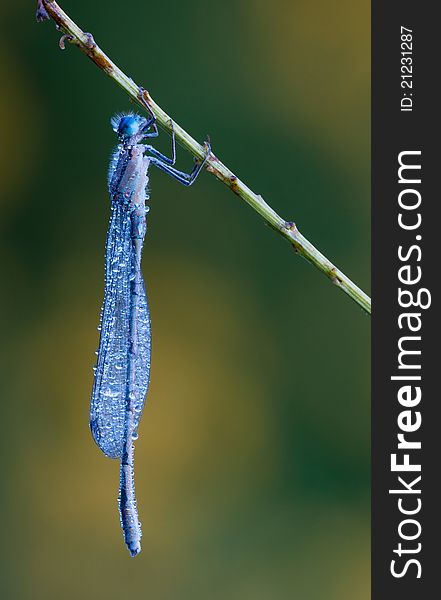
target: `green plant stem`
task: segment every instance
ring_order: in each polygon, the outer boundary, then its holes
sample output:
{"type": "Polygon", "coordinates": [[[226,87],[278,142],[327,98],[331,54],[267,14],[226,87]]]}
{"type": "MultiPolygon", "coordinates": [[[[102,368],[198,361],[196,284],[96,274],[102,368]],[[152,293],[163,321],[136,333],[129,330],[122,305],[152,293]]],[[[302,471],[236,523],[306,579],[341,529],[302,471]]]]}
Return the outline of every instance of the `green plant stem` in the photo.
{"type": "MultiPolygon", "coordinates": [[[[214,175],[254,209],[271,227],[282,235],[294,248],[296,252],[316,267],[360,306],[366,313],[371,314],[371,299],[343,273],[338,269],[301,234],[294,223],[285,221],[269,206],[261,196],[255,193],[212,153],[207,162],[206,169],[214,175]]],[[[49,17],[53,19],[60,31],[64,34],[60,41],[60,47],[63,48],[66,41],[75,45],[112,79],[143,109],[153,112],[159,124],[167,131],[171,131],[171,120],[168,114],[153,100],[148,92],[141,88],[120,69],[98,46],[91,35],[82,31],[54,0],[39,0],[40,20],[49,17]]],[[[198,159],[204,158],[205,149],[181,127],[173,121],[176,139],[198,159]]]]}

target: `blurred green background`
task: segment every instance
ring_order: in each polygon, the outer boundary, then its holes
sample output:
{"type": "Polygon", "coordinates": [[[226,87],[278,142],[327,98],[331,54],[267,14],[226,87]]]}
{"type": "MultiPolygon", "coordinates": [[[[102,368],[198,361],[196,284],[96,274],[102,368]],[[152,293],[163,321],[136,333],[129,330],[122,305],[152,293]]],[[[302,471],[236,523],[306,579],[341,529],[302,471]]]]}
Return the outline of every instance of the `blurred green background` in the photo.
{"type": "MultiPolygon", "coordinates": [[[[369,598],[369,355],[369,317],[304,261],[229,190],[205,173],[191,190],[152,169],[150,226],[144,254],[144,269],[153,321],[154,348],[151,385],[136,450],[136,485],[144,534],[142,555],[131,561],[123,543],[117,511],[118,464],[101,455],[88,432],[88,407],[103,285],[104,242],[109,212],[105,173],[115,139],[108,122],[113,112],[132,108],[126,96],[73,46],[61,53],[53,24],[34,22],[34,2],[0,4],[0,112],[2,116],[0,234],[2,277],[2,443],[0,597],[22,600],[149,598],[157,600],[265,600],[272,599],[363,600],[369,598]]],[[[65,0],[62,6],[136,82],[141,83],[174,119],[201,141],[210,133],[215,154],[287,219],[295,220],[303,233],[369,292],[370,206],[369,137],[370,113],[369,5],[368,1],[249,0],[144,2],[65,0]]],[[[191,169],[191,156],[180,148],[179,167],[191,169]]],[[[157,146],[168,150],[169,138],[163,133],[157,146]]]]}

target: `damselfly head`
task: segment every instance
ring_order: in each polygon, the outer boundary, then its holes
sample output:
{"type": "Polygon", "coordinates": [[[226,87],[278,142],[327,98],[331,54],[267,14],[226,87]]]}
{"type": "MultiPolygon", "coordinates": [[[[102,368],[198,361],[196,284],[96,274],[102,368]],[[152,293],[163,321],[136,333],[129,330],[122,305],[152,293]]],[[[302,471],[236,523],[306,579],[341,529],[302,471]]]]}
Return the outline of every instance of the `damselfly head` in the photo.
{"type": "Polygon", "coordinates": [[[148,121],[143,117],[135,113],[129,113],[127,114],[117,114],[111,118],[111,124],[113,129],[118,135],[119,139],[126,140],[138,136],[142,137],[144,133],[144,128],[148,121]]]}

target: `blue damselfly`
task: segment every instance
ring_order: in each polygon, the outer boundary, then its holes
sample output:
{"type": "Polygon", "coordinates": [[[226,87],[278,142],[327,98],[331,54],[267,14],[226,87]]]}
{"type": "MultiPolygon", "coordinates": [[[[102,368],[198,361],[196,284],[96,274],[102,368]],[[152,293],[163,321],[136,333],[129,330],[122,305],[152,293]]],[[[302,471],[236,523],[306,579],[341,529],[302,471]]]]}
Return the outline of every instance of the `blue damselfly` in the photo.
{"type": "Polygon", "coordinates": [[[108,183],[112,211],[107,236],[105,255],[105,290],[100,323],[100,338],[90,408],[90,427],[96,443],[106,456],[121,459],[120,478],[119,509],[124,538],[131,555],[136,556],[140,551],[141,528],[138,517],[134,488],[134,445],[149,383],[151,348],[150,316],[141,268],[141,257],[146,228],[146,214],[149,210],[148,169],[153,164],[185,185],[192,185],[210,155],[210,145],[206,143],[206,155],[202,161],[197,161],[189,174],[179,171],[173,167],[176,158],[175,141],[172,122],[172,158],[167,157],[151,146],[142,143],[144,139],[158,136],[154,114],[149,118],[130,113],[112,117],[111,124],[120,141],[110,160],[108,183]]]}

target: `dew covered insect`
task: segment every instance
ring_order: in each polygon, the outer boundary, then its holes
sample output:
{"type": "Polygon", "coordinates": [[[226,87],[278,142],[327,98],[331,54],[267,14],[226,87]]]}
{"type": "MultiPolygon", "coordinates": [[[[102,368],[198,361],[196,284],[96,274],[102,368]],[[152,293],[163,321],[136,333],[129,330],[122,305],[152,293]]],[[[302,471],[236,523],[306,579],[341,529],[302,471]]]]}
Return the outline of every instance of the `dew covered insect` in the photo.
{"type": "Polygon", "coordinates": [[[124,538],[131,555],[136,556],[141,550],[141,528],[138,517],[134,487],[134,445],[149,383],[151,348],[150,316],[141,268],[141,257],[146,228],[146,215],[149,210],[148,170],[151,163],[188,187],[195,181],[210,154],[210,147],[207,142],[204,160],[196,162],[192,171],[188,174],[174,168],[176,156],[174,131],[172,125],[172,158],[166,156],[143,140],[159,136],[154,115],[146,118],[134,113],[114,115],[111,124],[119,139],[119,143],[113,153],[109,166],[108,185],[112,211],[108,229],[105,251],[105,290],[100,323],[100,338],[90,406],[90,427],[96,443],[106,456],[121,459],[119,509],[124,538]]]}

